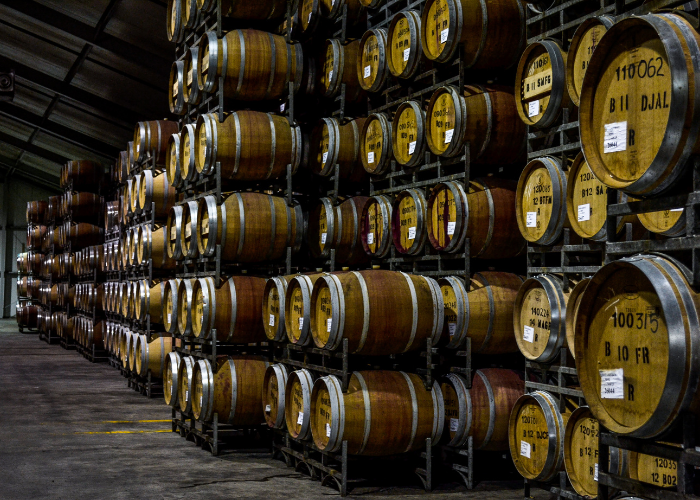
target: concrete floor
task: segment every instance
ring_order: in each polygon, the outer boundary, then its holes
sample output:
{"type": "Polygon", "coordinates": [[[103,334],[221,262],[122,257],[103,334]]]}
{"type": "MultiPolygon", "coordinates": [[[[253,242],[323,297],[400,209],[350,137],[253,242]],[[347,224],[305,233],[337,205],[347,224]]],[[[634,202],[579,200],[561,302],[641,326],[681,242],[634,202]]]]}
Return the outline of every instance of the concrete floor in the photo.
{"type": "MultiPolygon", "coordinates": [[[[37,334],[19,334],[14,320],[0,320],[0,464],[0,499],[156,499],[205,498],[209,500],[244,498],[289,499],[319,499],[339,493],[289,468],[282,461],[270,459],[265,450],[248,450],[215,457],[170,431],[170,410],[160,397],[150,400],[126,387],[126,381],[116,370],[105,363],[92,364],[74,352],[39,341],[37,334]]],[[[455,482],[441,485],[437,491],[427,495],[416,483],[394,488],[357,488],[349,496],[372,498],[386,497],[452,499],[474,498],[500,500],[522,499],[522,481],[504,483],[484,482],[470,492],[455,482]]],[[[532,491],[538,500],[548,498],[548,492],[532,491]]]]}

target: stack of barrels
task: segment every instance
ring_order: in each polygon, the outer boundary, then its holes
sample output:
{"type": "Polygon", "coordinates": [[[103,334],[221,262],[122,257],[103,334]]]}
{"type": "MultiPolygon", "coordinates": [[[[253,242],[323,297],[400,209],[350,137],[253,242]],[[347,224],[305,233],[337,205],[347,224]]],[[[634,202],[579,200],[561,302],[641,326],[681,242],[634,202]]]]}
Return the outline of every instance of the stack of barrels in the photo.
{"type": "Polygon", "coordinates": [[[692,224],[691,205],[668,196],[691,191],[693,184],[687,182],[691,154],[699,142],[696,128],[687,125],[696,122],[693,89],[698,75],[691,61],[699,55],[696,26],[681,13],[659,13],[616,20],[608,16],[590,17],[580,23],[568,44],[543,37],[527,47],[518,64],[515,91],[518,114],[532,133],[531,150],[558,149],[535,142],[561,128],[580,133],[580,150],[567,149],[562,142],[562,153],[531,158],[520,177],[516,195],[517,224],[533,255],[582,250],[599,258],[572,257],[560,262],[565,274],[533,274],[519,290],[514,315],[514,337],[526,359],[544,366],[560,362],[562,348],[575,360],[577,381],[584,398],[560,397],[545,391],[535,391],[520,398],[510,419],[510,450],[518,471],[527,479],[546,482],[565,469],[575,493],[590,498],[597,497],[599,471],[670,489],[680,485],[676,460],[609,447],[609,464],[598,464],[598,432],[608,432],[681,447],[680,422],[684,414],[697,414],[696,362],[692,358],[697,342],[691,331],[698,315],[694,282],[696,242],[685,236],[692,224]],[[644,201],[649,209],[608,218],[608,204],[644,201]],[[667,246],[686,250],[680,254],[636,254],[653,240],[669,240],[667,246]],[[602,247],[608,255],[608,265],[603,265],[602,247]]]}
{"type": "Polygon", "coordinates": [[[18,275],[17,280],[17,295],[16,318],[20,332],[25,329],[35,330],[39,328],[42,315],[40,304],[41,296],[41,291],[43,287],[41,273],[44,257],[42,250],[47,231],[48,213],[47,215],[48,203],[44,200],[28,202],[26,214],[27,230],[26,251],[17,255],[16,266],[18,275]]]}

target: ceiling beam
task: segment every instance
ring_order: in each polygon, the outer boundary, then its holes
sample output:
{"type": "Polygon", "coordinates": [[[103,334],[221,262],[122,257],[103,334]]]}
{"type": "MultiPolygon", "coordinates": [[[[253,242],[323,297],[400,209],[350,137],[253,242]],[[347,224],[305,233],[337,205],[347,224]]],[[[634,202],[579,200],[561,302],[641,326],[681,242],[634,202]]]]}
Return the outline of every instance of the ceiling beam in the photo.
{"type": "MultiPolygon", "coordinates": [[[[15,171],[14,176],[39,184],[47,188],[58,191],[60,190],[60,178],[25,165],[23,165],[15,171]]],[[[0,162],[0,169],[5,172],[13,167],[1,161],[0,162]]],[[[8,178],[3,178],[2,183],[7,182],[8,178]]]]}
{"type": "Polygon", "coordinates": [[[33,113],[8,102],[0,102],[0,114],[28,126],[39,129],[45,133],[96,154],[110,159],[116,157],[120,151],[119,147],[114,146],[99,139],[86,135],[71,128],[51,121],[42,124],[41,116],[33,113]]]}
{"type": "Polygon", "coordinates": [[[62,155],[33,144],[31,144],[24,140],[5,133],[5,132],[0,131],[0,142],[4,142],[14,147],[38,156],[55,163],[60,166],[70,160],[70,159],[62,155]]]}
{"type": "MultiPolygon", "coordinates": [[[[8,7],[40,22],[50,26],[92,45],[110,52],[126,60],[147,68],[153,68],[157,73],[169,72],[172,61],[162,55],[151,52],[146,48],[135,45],[109,34],[100,33],[99,40],[95,40],[95,28],[72,17],[50,8],[32,0],[3,0],[3,4],[8,7]]],[[[106,21],[101,27],[102,30],[107,25],[106,21]]],[[[112,14],[108,13],[107,22],[112,14]]]]}

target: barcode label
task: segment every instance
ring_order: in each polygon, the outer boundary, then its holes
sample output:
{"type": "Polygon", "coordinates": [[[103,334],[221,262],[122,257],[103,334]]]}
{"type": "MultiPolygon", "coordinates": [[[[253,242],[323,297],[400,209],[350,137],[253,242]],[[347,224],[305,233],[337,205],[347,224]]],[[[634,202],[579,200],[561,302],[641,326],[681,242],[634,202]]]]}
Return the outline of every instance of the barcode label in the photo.
{"type": "Polygon", "coordinates": [[[301,330],[303,329],[304,319],[305,318],[301,317],[299,319],[299,330],[301,330]]]}
{"type": "Polygon", "coordinates": [[[449,30],[447,27],[446,29],[442,30],[440,34],[440,43],[444,43],[446,42],[448,38],[448,34],[449,30]]]}
{"type": "Polygon", "coordinates": [[[367,236],[367,244],[373,244],[374,242],[374,233],[368,233],[367,236]]]}
{"type": "Polygon", "coordinates": [[[370,77],[371,73],[371,66],[365,66],[364,69],[364,76],[362,77],[366,78],[370,77]]]}
{"type": "Polygon", "coordinates": [[[275,324],[275,319],[274,315],[270,314],[269,322],[269,326],[274,326],[275,324]]]}
{"type": "Polygon", "coordinates": [[[368,152],[367,156],[368,160],[368,163],[374,163],[374,152],[368,152]]]}
{"type": "Polygon", "coordinates": [[[410,51],[410,47],[403,50],[403,61],[405,62],[409,60],[410,51]]]}
{"type": "Polygon", "coordinates": [[[328,152],[324,152],[322,158],[322,163],[325,164],[327,160],[328,154],[328,152]]]}
{"type": "Polygon", "coordinates": [[[304,415],[303,412],[299,412],[298,415],[297,421],[297,425],[302,425],[303,423],[303,419],[304,415]]]}
{"type": "Polygon", "coordinates": [[[577,218],[578,222],[589,221],[590,219],[590,204],[584,204],[578,206],[577,214],[577,218]]]}
{"type": "Polygon", "coordinates": [[[619,122],[607,124],[604,125],[604,153],[610,153],[624,151],[626,150],[627,138],[627,121],[619,122]]]}
{"type": "Polygon", "coordinates": [[[325,424],[326,430],[326,437],[330,437],[331,435],[331,427],[329,423],[327,423],[325,424]]]}
{"type": "Polygon", "coordinates": [[[327,232],[326,234],[325,232],[321,234],[321,243],[324,244],[326,243],[327,237],[327,232]]]}
{"type": "Polygon", "coordinates": [[[456,332],[456,328],[457,324],[454,322],[449,322],[448,324],[448,328],[450,337],[454,336],[454,335],[456,332]]]}
{"type": "Polygon", "coordinates": [[[411,240],[415,239],[416,235],[416,227],[410,227],[409,226],[407,239],[411,240]]]}
{"type": "Polygon", "coordinates": [[[451,432],[455,432],[458,431],[459,427],[459,420],[455,418],[450,418],[450,430],[451,432]]]}
{"type": "Polygon", "coordinates": [[[539,113],[539,104],[540,104],[538,100],[536,100],[528,103],[528,117],[533,117],[538,115],[539,113]]]}
{"type": "Polygon", "coordinates": [[[445,144],[451,143],[451,142],[453,135],[454,129],[450,129],[445,131],[445,144]]]}
{"type": "Polygon", "coordinates": [[[523,337],[524,341],[532,343],[534,340],[534,328],[529,326],[524,326],[524,330],[523,337]]]}
{"type": "Polygon", "coordinates": [[[326,321],[327,325],[327,332],[331,332],[332,324],[332,318],[328,318],[326,321]]]}
{"type": "Polygon", "coordinates": [[[456,227],[456,222],[448,222],[447,225],[447,232],[448,236],[450,236],[454,235],[456,227]]]}
{"type": "Polygon", "coordinates": [[[618,369],[604,370],[599,370],[601,381],[601,399],[624,399],[624,392],[623,385],[624,379],[623,368],[618,369]]]}
{"type": "Polygon", "coordinates": [[[538,212],[527,212],[526,217],[526,227],[531,228],[537,227],[536,219],[537,213],[538,212]]]}
{"type": "Polygon", "coordinates": [[[416,146],[416,141],[412,141],[414,142],[410,142],[408,146],[408,153],[409,155],[414,153],[416,146]]]}
{"type": "Polygon", "coordinates": [[[526,442],[521,440],[520,451],[521,456],[525,456],[526,458],[530,458],[531,454],[531,449],[530,444],[526,442]]]}

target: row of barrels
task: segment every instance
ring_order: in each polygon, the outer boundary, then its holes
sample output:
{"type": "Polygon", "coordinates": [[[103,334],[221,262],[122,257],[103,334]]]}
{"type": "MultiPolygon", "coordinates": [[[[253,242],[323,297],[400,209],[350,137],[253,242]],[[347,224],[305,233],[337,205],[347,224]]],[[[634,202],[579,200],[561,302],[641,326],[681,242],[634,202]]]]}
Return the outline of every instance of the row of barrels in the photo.
{"type": "Polygon", "coordinates": [[[72,253],[65,252],[53,256],[31,251],[18,254],[17,261],[17,268],[19,273],[48,278],[52,277],[56,279],[70,276],[80,276],[96,272],[102,272],[106,270],[105,263],[105,250],[102,244],[87,247],[72,253]]]}
{"type": "MultiPolygon", "coordinates": [[[[517,186],[516,218],[518,227],[523,237],[530,243],[541,245],[552,245],[560,239],[565,228],[569,228],[581,238],[604,242],[615,235],[608,235],[607,220],[607,210],[610,187],[601,182],[592,171],[584,153],[580,152],[572,162],[549,156],[532,159],[521,173],[517,186]]],[[[646,231],[669,237],[681,236],[686,233],[687,220],[685,208],[678,208],[621,217],[617,217],[615,228],[618,234],[624,232],[627,223],[632,225],[634,239],[642,238],[646,231]]],[[[618,198],[619,203],[638,200],[621,193],[618,198]]]]}
{"type": "MultiPolygon", "coordinates": [[[[70,316],[63,311],[56,311],[50,314],[48,311],[37,306],[24,306],[22,313],[23,317],[21,321],[25,321],[27,314],[31,315],[30,321],[35,321],[36,327],[41,332],[54,335],[69,341],[72,340],[84,347],[89,348],[102,349],[104,345],[103,341],[105,322],[100,320],[94,321],[90,318],[77,315],[70,316]]],[[[18,307],[18,324],[20,320],[20,311],[18,307]]]]}
{"type": "MultiPolygon", "coordinates": [[[[102,211],[102,198],[97,194],[90,192],[76,192],[66,191],[63,195],[52,197],[47,201],[31,201],[27,203],[27,209],[26,214],[30,232],[33,227],[45,228],[49,220],[53,220],[58,217],[62,218],[70,215],[74,221],[86,220],[90,221],[94,220],[96,215],[102,211]],[[51,205],[51,211],[49,211],[49,205],[51,205]]],[[[39,246],[34,241],[40,241],[46,229],[44,229],[33,235],[33,242],[30,246],[39,246]]],[[[28,246],[29,244],[29,233],[28,235],[28,246]]]]}
{"type": "Polygon", "coordinates": [[[660,12],[616,21],[607,16],[592,18],[581,24],[573,37],[568,54],[553,40],[536,41],[525,50],[518,66],[515,89],[518,114],[530,126],[545,128],[554,124],[562,109],[578,107],[579,124],[582,150],[592,175],[607,187],[620,190],[632,196],[643,197],[658,195],[678,185],[687,170],[688,159],[700,142],[698,129],[687,125],[697,121],[697,99],[692,90],[700,81],[700,75],[691,62],[700,56],[697,32],[690,21],[680,14],[660,12]],[[625,58],[635,62],[619,64],[625,58]]]}
{"type": "Polygon", "coordinates": [[[558,472],[565,470],[576,493],[587,498],[596,498],[598,494],[598,472],[606,472],[665,488],[676,488],[678,484],[678,463],[672,460],[618,448],[610,448],[608,464],[599,464],[599,423],[588,406],[578,407],[573,401],[567,400],[564,408],[560,411],[558,399],[551,394],[543,391],[536,391],[519,398],[513,408],[509,421],[509,442],[510,452],[517,470],[528,480],[545,481],[553,479],[558,472]]]}
{"type": "MultiPolygon", "coordinates": [[[[177,195],[175,187],[171,185],[165,172],[159,172],[152,170],[145,170],[139,173],[127,177],[124,184],[119,190],[119,195],[116,218],[119,223],[127,224],[132,216],[141,213],[153,213],[153,219],[159,221],[166,218],[169,210],[177,200],[177,195]]],[[[105,216],[114,219],[114,205],[109,205],[109,210],[105,216]]],[[[115,221],[111,220],[111,225],[116,226],[115,221]]]]}
{"type": "Polygon", "coordinates": [[[124,183],[138,164],[148,162],[151,168],[164,167],[166,163],[167,144],[170,136],[178,132],[179,128],[177,121],[163,120],[151,120],[153,121],[138,122],[135,126],[133,140],[128,142],[126,150],[120,152],[115,162],[110,169],[110,179],[112,183],[124,183]]]}
{"type": "Polygon", "coordinates": [[[162,378],[165,372],[166,362],[174,347],[179,346],[179,340],[174,340],[166,334],[159,334],[153,337],[130,330],[127,326],[111,321],[106,321],[104,337],[103,348],[120,360],[124,368],[141,376],[148,376],[149,369],[153,378],[162,378]]]}
{"type": "Polygon", "coordinates": [[[150,264],[154,269],[169,270],[176,268],[176,262],[168,253],[168,234],[165,226],[154,229],[148,223],[125,229],[119,240],[105,242],[103,259],[105,271],[127,270],[131,267],[150,264]]]}
{"type": "MultiPolygon", "coordinates": [[[[196,123],[186,125],[180,133],[169,137],[166,169],[168,181],[174,187],[214,172],[218,164],[223,181],[256,181],[276,178],[286,174],[288,164],[294,174],[300,166],[322,176],[333,176],[337,164],[341,178],[353,181],[366,180],[366,174],[379,175],[387,173],[392,160],[407,168],[418,167],[424,162],[426,150],[440,157],[452,157],[463,154],[465,145],[469,142],[472,161],[477,164],[511,164],[525,160],[526,126],[518,120],[513,90],[501,87],[470,85],[460,89],[450,85],[437,89],[426,104],[415,101],[405,101],[393,115],[386,112],[372,114],[368,118],[346,119],[326,118],[319,120],[308,132],[290,124],[284,117],[256,111],[225,112],[222,122],[217,114],[201,114],[196,123]]],[[[126,209],[133,210],[136,206],[133,199],[126,209]]],[[[137,186],[132,185],[131,192],[136,193],[137,186]]]]}
{"type": "Polygon", "coordinates": [[[102,244],[104,237],[104,229],[94,224],[83,222],[76,222],[66,221],[61,224],[48,226],[44,225],[29,225],[27,231],[27,247],[34,250],[40,250],[47,253],[52,251],[52,249],[62,249],[70,246],[74,250],[80,250],[90,246],[98,245],[102,244]]]}

